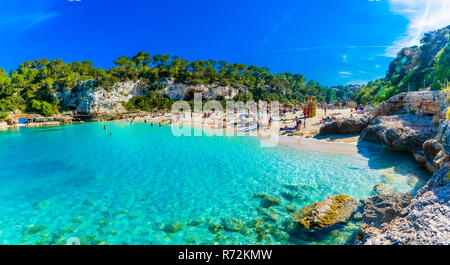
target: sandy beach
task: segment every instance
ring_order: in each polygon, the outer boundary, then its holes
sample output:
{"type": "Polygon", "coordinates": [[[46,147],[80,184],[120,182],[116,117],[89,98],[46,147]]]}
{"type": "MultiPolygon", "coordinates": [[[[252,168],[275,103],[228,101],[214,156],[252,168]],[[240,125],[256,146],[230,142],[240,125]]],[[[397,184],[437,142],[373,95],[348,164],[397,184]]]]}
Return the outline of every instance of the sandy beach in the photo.
{"type": "MultiPolygon", "coordinates": [[[[303,111],[292,112],[288,112],[280,119],[288,121],[280,121],[278,126],[269,127],[264,124],[257,132],[247,133],[269,141],[276,141],[277,144],[301,150],[352,154],[357,152],[356,145],[360,135],[330,135],[324,136],[318,135],[322,118],[328,116],[336,117],[336,119],[345,119],[358,114],[352,113],[352,109],[347,108],[341,109],[327,109],[326,115],[324,109],[317,109],[315,117],[309,118],[303,118],[303,111]],[[289,131],[280,131],[279,128],[295,126],[294,118],[299,117],[303,123],[300,129],[289,131]],[[274,137],[270,140],[270,135],[278,135],[278,138],[274,137]]],[[[232,120],[223,121],[223,116],[214,113],[206,119],[199,114],[194,114],[192,119],[190,125],[194,127],[206,129],[214,131],[218,129],[231,128],[237,133],[238,128],[232,124],[232,120]]],[[[140,122],[144,121],[158,123],[172,124],[172,122],[185,126],[189,124],[183,115],[171,114],[158,115],[155,117],[148,115],[135,116],[134,121],[140,122]]]]}

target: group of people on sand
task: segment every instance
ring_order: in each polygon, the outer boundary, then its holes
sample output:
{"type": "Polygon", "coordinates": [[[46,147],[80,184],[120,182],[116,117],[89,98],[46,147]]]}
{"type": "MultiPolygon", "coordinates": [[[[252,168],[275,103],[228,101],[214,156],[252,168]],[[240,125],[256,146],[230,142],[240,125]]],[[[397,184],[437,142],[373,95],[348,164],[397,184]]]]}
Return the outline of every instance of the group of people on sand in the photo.
{"type": "Polygon", "coordinates": [[[305,129],[306,127],[306,121],[307,120],[303,121],[299,118],[298,117],[297,115],[293,120],[296,124],[293,128],[286,127],[288,126],[286,124],[285,127],[280,129],[281,130],[297,130],[301,129],[302,124],[303,124],[305,129]]]}
{"type": "Polygon", "coordinates": [[[332,115],[330,116],[321,117],[323,118],[320,120],[320,124],[324,124],[324,123],[336,120],[338,119],[334,116],[332,115]]]}

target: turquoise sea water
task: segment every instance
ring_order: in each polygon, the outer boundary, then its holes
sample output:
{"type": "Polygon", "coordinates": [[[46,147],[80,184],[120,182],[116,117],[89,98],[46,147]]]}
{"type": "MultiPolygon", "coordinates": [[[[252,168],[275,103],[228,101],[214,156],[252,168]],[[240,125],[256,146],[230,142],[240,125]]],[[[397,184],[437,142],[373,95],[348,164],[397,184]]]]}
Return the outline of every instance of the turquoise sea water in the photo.
{"type": "Polygon", "coordinates": [[[308,233],[289,228],[290,214],[287,208],[297,209],[335,194],[346,194],[361,200],[371,196],[374,184],[387,183],[402,192],[415,191],[426,183],[428,175],[417,167],[410,155],[390,152],[370,145],[359,145],[360,155],[335,154],[296,150],[286,147],[261,148],[257,137],[174,137],[169,127],[152,127],[146,123],[109,122],[105,123],[90,123],[59,127],[25,128],[0,132],[0,244],[65,244],[68,238],[77,237],[85,244],[346,244],[359,223],[351,222],[320,233],[308,233]],[[260,199],[254,197],[258,192],[279,198],[280,205],[267,208],[261,207],[260,199]],[[244,228],[238,232],[222,229],[223,219],[234,217],[244,224],[244,228]],[[174,233],[167,229],[171,225],[182,229],[174,233]],[[108,130],[102,129],[106,123],[108,130]]]}

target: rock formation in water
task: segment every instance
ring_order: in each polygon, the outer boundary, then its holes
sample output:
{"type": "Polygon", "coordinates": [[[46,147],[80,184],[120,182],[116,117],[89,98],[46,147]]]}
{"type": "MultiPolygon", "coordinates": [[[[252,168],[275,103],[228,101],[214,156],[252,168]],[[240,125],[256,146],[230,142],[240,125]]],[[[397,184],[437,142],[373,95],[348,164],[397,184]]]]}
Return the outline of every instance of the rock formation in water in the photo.
{"type": "Polygon", "coordinates": [[[316,229],[325,228],[333,225],[339,223],[348,221],[351,216],[357,209],[360,203],[355,199],[347,195],[340,194],[329,197],[322,201],[315,203],[309,205],[298,211],[294,215],[294,222],[298,223],[302,227],[309,229],[316,229]]]}

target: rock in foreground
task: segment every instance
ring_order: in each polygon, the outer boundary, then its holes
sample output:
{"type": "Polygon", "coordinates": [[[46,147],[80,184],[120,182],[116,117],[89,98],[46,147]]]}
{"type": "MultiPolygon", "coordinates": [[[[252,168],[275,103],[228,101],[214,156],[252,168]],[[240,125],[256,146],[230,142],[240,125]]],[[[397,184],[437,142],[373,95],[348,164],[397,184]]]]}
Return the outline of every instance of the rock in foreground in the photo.
{"type": "Polygon", "coordinates": [[[450,174],[448,168],[443,168],[435,173],[428,183],[420,190],[409,206],[403,209],[400,215],[389,222],[391,212],[389,218],[377,218],[378,214],[367,216],[365,222],[375,225],[381,221],[386,220],[379,227],[367,225],[361,227],[362,233],[358,233],[362,244],[375,245],[407,244],[416,245],[450,245],[450,239],[450,174]]]}
{"type": "Polygon", "coordinates": [[[349,220],[353,213],[357,210],[359,203],[356,199],[346,195],[341,194],[329,197],[322,201],[317,203],[311,204],[296,212],[295,214],[294,221],[298,223],[299,225],[308,229],[315,229],[328,227],[338,223],[345,222],[349,220]]]}

